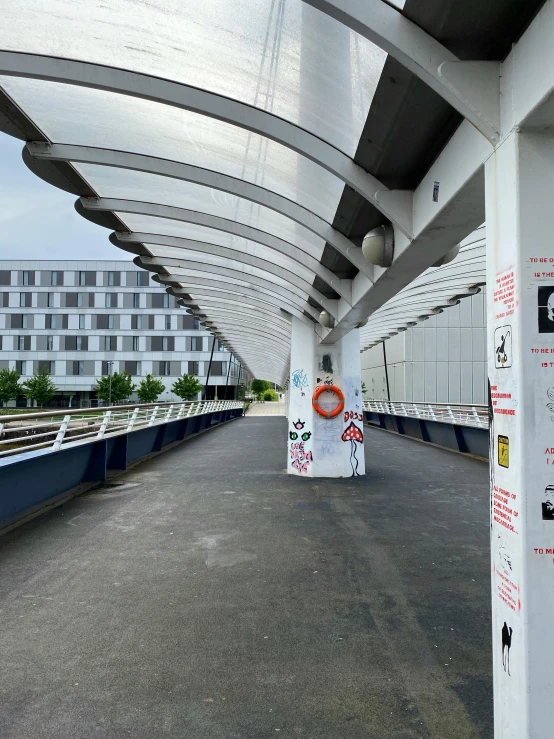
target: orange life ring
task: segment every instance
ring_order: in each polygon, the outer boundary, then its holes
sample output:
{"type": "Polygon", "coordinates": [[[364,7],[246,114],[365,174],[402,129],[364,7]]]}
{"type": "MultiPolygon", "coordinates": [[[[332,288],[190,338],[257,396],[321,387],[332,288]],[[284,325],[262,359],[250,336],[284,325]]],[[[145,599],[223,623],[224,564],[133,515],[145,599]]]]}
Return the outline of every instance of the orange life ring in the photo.
{"type": "Polygon", "coordinates": [[[344,396],[341,390],[335,385],[325,385],[325,384],[316,388],[312,397],[312,405],[314,410],[320,415],[325,418],[333,418],[339,415],[344,410],[344,396]],[[320,395],[325,392],[330,392],[338,396],[339,402],[335,408],[331,411],[324,410],[319,404],[318,401],[320,395]]]}

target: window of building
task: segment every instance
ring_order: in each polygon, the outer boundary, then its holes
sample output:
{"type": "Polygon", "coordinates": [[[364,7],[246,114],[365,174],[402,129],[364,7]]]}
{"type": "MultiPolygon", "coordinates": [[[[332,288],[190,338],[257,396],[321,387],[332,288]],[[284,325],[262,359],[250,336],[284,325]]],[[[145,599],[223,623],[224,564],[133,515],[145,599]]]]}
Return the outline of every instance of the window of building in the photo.
{"type": "Polygon", "coordinates": [[[223,345],[220,340],[217,340],[217,351],[226,351],[225,347],[223,345]]]}
{"type": "Polygon", "coordinates": [[[111,308],[112,306],[112,294],[110,293],[106,293],[105,296],[105,307],[107,308],[111,308]]]}
{"type": "Polygon", "coordinates": [[[202,351],[203,349],[203,337],[192,337],[191,340],[191,351],[202,351]]]}
{"type": "Polygon", "coordinates": [[[163,307],[165,308],[169,308],[169,295],[168,293],[164,293],[163,296],[163,307]]]}
{"type": "Polygon", "coordinates": [[[140,306],[140,294],[138,293],[133,293],[133,308],[139,308],[140,306]]]}
{"type": "Polygon", "coordinates": [[[140,330],[146,327],[146,321],[143,320],[143,315],[133,315],[131,318],[131,328],[134,330],[140,330]]]}
{"type": "Polygon", "coordinates": [[[54,374],[55,362],[50,360],[38,360],[38,369],[40,373],[46,369],[50,375],[54,374]]]}
{"type": "Polygon", "coordinates": [[[56,271],[52,271],[51,274],[51,280],[50,282],[51,286],[58,286],[58,272],[56,271]]]}
{"type": "Polygon", "coordinates": [[[195,361],[189,361],[188,364],[188,373],[191,374],[198,376],[199,374],[199,362],[195,361]]]}
{"type": "Polygon", "coordinates": [[[31,337],[29,336],[18,336],[17,347],[19,351],[28,350],[30,350],[31,337]]]}
{"type": "Polygon", "coordinates": [[[29,281],[30,277],[30,273],[28,270],[24,270],[23,272],[23,276],[22,281],[24,286],[28,286],[30,283],[29,281]]]}
{"type": "Polygon", "coordinates": [[[75,307],[83,307],[84,303],[84,294],[82,293],[77,293],[77,306],[75,307]]]}
{"type": "Polygon", "coordinates": [[[135,351],[139,351],[139,336],[133,336],[132,339],[132,350],[135,351]]]}
{"type": "Polygon", "coordinates": [[[160,361],[159,364],[159,372],[160,376],[169,376],[170,374],[170,362],[168,361],[160,361]]]}
{"type": "Polygon", "coordinates": [[[22,317],[22,328],[24,329],[28,329],[29,327],[30,320],[29,319],[29,315],[27,314],[23,314],[22,317]]]}
{"type": "Polygon", "coordinates": [[[8,286],[11,285],[11,271],[7,270],[0,270],[0,285],[4,286],[8,286]]]}
{"type": "Polygon", "coordinates": [[[81,351],[87,351],[88,349],[88,337],[86,336],[77,336],[76,339],[76,350],[81,351]]]}
{"type": "Polygon", "coordinates": [[[213,361],[211,368],[211,376],[224,376],[226,373],[226,363],[219,361],[213,361]]]}
{"type": "Polygon", "coordinates": [[[168,351],[169,349],[169,340],[168,342],[169,337],[163,337],[162,340],[162,351],[168,351]]]}
{"type": "Polygon", "coordinates": [[[54,329],[58,328],[57,321],[58,316],[55,314],[47,314],[45,318],[45,327],[48,328],[54,329]]]}
{"type": "Polygon", "coordinates": [[[77,360],[72,362],[72,374],[75,376],[83,376],[84,374],[84,361],[82,360],[77,360]]]}
{"type": "Polygon", "coordinates": [[[113,314],[109,314],[108,317],[108,329],[113,329],[114,327],[114,316],[113,314]]]}
{"type": "Polygon", "coordinates": [[[102,376],[107,376],[112,375],[115,371],[114,366],[114,362],[112,361],[102,361],[102,376]]]}
{"type": "Polygon", "coordinates": [[[200,323],[198,318],[194,318],[194,322],[193,327],[194,330],[199,330],[200,328],[200,323]]]}
{"type": "Polygon", "coordinates": [[[79,329],[85,329],[85,316],[86,315],[83,314],[79,315],[79,329]]]}
{"type": "Polygon", "coordinates": [[[115,286],[115,272],[113,271],[109,271],[108,274],[108,286],[115,286]]]}
{"type": "Polygon", "coordinates": [[[145,271],[141,271],[136,273],[137,279],[137,283],[136,281],[137,286],[146,286],[147,284],[147,274],[145,271]]]}
{"type": "Polygon", "coordinates": [[[124,369],[125,373],[130,374],[128,375],[136,376],[140,375],[140,362],[134,361],[124,361],[124,369]]]}
{"type": "Polygon", "coordinates": [[[27,375],[28,365],[32,367],[32,362],[25,360],[17,360],[16,363],[16,371],[22,376],[23,376],[27,375]]]}
{"type": "Polygon", "coordinates": [[[20,293],[20,307],[31,307],[32,305],[32,293],[27,292],[25,293],[20,293]]]}
{"type": "Polygon", "coordinates": [[[113,336],[105,336],[104,339],[104,350],[107,351],[115,351],[117,348],[117,337],[113,336]]]}
{"type": "Polygon", "coordinates": [[[166,330],[170,330],[171,328],[171,315],[166,315],[165,318],[165,328],[166,330]]]}
{"type": "Polygon", "coordinates": [[[48,335],[46,344],[47,351],[53,351],[53,337],[52,335],[48,335]]]}
{"type": "Polygon", "coordinates": [[[54,293],[50,292],[47,295],[47,307],[54,307],[54,293]]]}
{"type": "Polygon", "coordinates": [[[78,286],[96,286],[96,271],[78,271],[78,286]]]}

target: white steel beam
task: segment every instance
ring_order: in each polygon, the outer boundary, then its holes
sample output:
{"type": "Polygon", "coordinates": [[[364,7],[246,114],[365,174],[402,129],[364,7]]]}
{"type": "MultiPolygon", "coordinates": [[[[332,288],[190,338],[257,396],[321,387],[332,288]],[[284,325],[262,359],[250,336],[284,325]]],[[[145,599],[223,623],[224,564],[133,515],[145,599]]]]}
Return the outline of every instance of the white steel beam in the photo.
{"type": "Polygon", "coordinates": [[[151,101],[189,111],[225,122],[260,135],[283,145],[321,166],[375,205],[396,227],[409,236],[411,232],[409,213],[401,204],[393,203],[385,205],[380,204],[375,197],[377,192],[388,189],[374,177],[365,171],[348,156],[327,142],[302,128],[269,112],[218,94],[187,85],[140,73],[92,63],[32,54],[0,51],[0,75],[43,80],[105,91],[151,101]]]}
{"type": "Polygon", "coordinates": [[[66,144],[45,144],[41,142],[29,142],[26,146],[28,153],[34,158],[39,160],[83,163],[109,167],[127,169],[190,182],[233,195],[268,208],[286,217],[304,227],[328,243],[369,279],[373,279],[373,266],[364,259],[361,249],[314,212],[272,191],[258,185],[214,171],[179,162],[128,152],[66,144]]]}
{"type": "Polygon", "coordinates": [[[239,286],[234,283],[207,279],[197,276],[189,278],[182,274],[181,284],[191,279],[190,288],[185,284],[182,288],[170,287],[165,289],[180,300],[183,296],[200,294],[205,295],[228,296],[229,300],[242,300],[252,302],[253,305],[274,306],[282,312],[301,317],[311,324],[319,318],[318,312],[311,306],[307,304],[301,308],[287,298],[244,286],[239,286]],[[308,314],[313,320],[308,319],[304,313],[308,314]]]}
{"type": "Polygon", "coordinates": [[[211,271],[216,265],[240,274],[251,275],[247,268],[259,270],[262,274],[254,273],[254,275],[272,284],[267,278],[262,277],[265,271],[268,275],[273,274],[287,284],[282,287],[290,287],[290,291],[299,294],[305,294],[311,297],[334,316],[337,308],[337,301],[326,298],[307,281],[288,272],[285,278],[278,268],[270,269],[271,265],[248,255],[243,255],[241,259],[227,256],[215,246],[209,244],[209,248],[198,248],[196,245],[190,249],[190,256],[187,249],[183,248],[183,255],[176,258],[161,256],[153,254],[151,259],[141,258],[142,264],[151,271],[157,271],[152,267],[165,268],[178,268],[185,263],[198,262],[198,256],[203,253],[212,254],[225,260],[220,264],[203,263],[207,271],[211,271]],[[239,268],[239,264],[244,267],[244,272],[239,268]]]}
{"type": "MultiPolygon", "coordinates": [[[[218,218],[204,214],[197,214],[198,218],[192,215],[189,222],[204,225],[211,229],[223,231],[265,246],[285,256],[294,262],[311,271],[349,303],[351,300],[351,281],[340,279],[316,259],[287,242],[255,229],[250,229],[230,220],[218,218]],[[245,234],[249,231],[258,231],[258,236],[253,239],[245,234]]],[[[131,233],[115,232],[119,241],[137,241],[143,243],[156,244],[181,248],[197,248],[189,245],[206,243],[178,237],[174,237],[163,234],[157,234],[130,232],[131,233]]],[[[244,253],[240,248],[240,243],[236,247],[232,244],[227,247],[217,247],[243,255],[244,253]]],[[[209,244],[212,253],[218,253],[212,248],[216,245],[209,244]]],[[[159,224],[163,229],[163,220],[159,224]]],[[[113,210],[120,211],[115,207],[113,210]]]]}
{"type": "Polygon", "coordinates": [[[462,62],[440,43],[394,8],[382,0],[303,0],[314,7],[360,34],[385,51],[428,85],[460,113],[492,143],[497,143],[500,138],[500,66],[499,62],[476,61],[462,62]]]}

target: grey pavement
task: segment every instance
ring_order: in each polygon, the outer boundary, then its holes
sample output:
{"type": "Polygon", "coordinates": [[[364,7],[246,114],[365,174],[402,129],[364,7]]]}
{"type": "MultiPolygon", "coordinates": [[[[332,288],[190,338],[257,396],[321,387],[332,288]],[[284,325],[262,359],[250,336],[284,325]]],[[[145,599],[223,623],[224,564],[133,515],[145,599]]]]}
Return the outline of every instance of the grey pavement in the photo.
{"type": "Polygon", "coordinates": [[[267,739],[271,737],[313,739],[463,739],[492,736],[492,715],[488,501],[488,470],[484,463],[373,429],[366,431],[367,477],[341,480],[310,479],[286,476],[286,419],[247,417],[214,429],[132,469],[110,484],[102,485],[0,538],[1,694],[0,735],[3,739],[267,739]]]}
{"type": "Polygon", "coordinates": [[[250,404],[246,416],[286,416],[286,410],[285,401],[280,402],[255,402],[250,404]]]}

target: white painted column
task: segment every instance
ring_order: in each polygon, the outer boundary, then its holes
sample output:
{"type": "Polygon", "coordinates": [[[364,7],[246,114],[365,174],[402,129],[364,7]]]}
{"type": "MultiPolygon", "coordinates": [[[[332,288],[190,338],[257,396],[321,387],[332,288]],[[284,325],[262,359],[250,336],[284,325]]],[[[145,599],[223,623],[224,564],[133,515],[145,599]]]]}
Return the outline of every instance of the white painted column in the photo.
{"type": "MultiPolygon", "coordinates": [[[[363,436],[363,423],[359,331],[355,329],[334,345],[322,345],[312,328],[293,317],[292,323],[291,370],[289,390],[288,444],[288,473],[312,477],[347,477],[365,474],[365,466],[363,442],[349,438],[363,436]],[[325,418],[317,414],[312,408],[312,397],[316,388],[326,383],[335,384],[344,394],[344,411],[334,418],[325,418]]],[[[324,392],[319,400],[321,407],[330,409],[336,406],[338,399],[330,393],[324,392]]]]}
{"type": "Polygon", "coordinates": [[[547,739],[554,736],[554,421],[554,137],[550,134],[512,132],[486,164],[487,275],[489,372],[493,421],[491,427],[491,530],[495,739],[547,739]]]}

